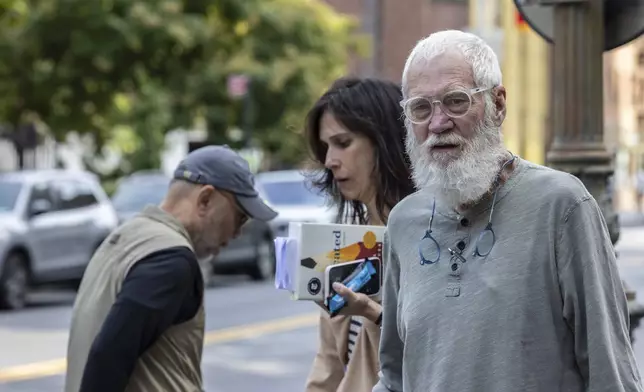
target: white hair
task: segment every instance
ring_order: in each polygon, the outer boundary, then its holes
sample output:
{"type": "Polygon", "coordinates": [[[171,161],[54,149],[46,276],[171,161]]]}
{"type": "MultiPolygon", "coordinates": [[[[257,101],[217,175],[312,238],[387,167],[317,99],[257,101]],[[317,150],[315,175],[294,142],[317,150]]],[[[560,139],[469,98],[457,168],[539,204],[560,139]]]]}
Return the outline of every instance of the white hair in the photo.
{"type": "Polygon", "coordinates": [[[476,87],[495,87],[502,84],[502,76],[500,64],[494,51],[483,39],[473,34],[457,30],[446,30],[431,34],[418,42],[407,59],[402,76],[402,87],[403,97],[407,99],[407,90],[408,74],[413,67],[425,67],[429,61],[442,54],[448,52],[455,51],[463,55],[468,64],[472,67],[473,77],[476,87]]]}

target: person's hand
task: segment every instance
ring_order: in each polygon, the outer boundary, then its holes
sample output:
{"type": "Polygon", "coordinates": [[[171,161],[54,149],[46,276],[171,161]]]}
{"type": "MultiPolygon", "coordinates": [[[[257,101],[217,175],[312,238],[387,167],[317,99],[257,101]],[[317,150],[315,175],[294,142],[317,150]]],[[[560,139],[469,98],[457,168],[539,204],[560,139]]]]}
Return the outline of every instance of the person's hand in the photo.
{"type": "Polygon", "coordinates": [[[375,323],[382,311],[381,305],[364,294],[362,293],[356,293],[341,283],[337,282],[333,282],[333,290],[345,299],[346,304],[339,313],[341,315],[353,315],[362,316],[375,323]]]}

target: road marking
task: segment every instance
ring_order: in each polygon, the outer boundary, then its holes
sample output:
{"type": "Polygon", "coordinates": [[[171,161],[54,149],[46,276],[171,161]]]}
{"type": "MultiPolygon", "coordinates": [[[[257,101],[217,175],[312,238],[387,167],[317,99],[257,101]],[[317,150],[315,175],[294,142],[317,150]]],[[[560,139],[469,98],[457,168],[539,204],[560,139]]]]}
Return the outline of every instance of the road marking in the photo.
{"type": "MultiPolygon", "coordinates": [[[[302,315],[232,327],[206,332],[204,339],[204,345],[210,345],[249,339],[276,333],[290,331],[307,327],[317,326],[319,318],[319,313],[309,313],[302,315]]],[[[0,383],[5,383],[21,381],[63,374],[66,369],[66,358],[59,358],[52,360],[32,363],[4,368],[0,368],[0,383]]]]}
{"type": "Polygon", "coordinates": [[[57,375],[65,372],[66,366],[66,362],[65,358],[61,358],[48,361],[37,362],[23,365],[14,366],[2,369],[0,369],[0,383],[20,381],[44,377],[57,375]]]}
{"type": "Polygon", "coordinates": [[[240,340],[249,339],[265,335],[293,330],[317,325],[319,318],[319,313],[310,313],[303,315],[273,320],[270,321],[211,331],[206,333],[205,338],[205,345],[215,344],[240,340]]]}

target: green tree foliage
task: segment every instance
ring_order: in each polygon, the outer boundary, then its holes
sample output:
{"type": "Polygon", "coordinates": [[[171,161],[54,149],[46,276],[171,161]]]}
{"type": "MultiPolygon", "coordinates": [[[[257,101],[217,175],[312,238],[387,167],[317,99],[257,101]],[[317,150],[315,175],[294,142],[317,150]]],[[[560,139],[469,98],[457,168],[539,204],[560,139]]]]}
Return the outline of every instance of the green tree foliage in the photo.
{"type": "Polygon", "coordinates": [[[191,72],[190,80],[183,91],[190,97],[185,101],[198,103],[199,113],[206,117],[211,138],[215,142],[226,141],[225,129],[233,125],[251,128],[252,136],[267,152],[275,154],[284,161],[291,163],[302,157],[303,150],[300,135],[304,115],[315,99],[319,97],[332,81],[346,72],[346,67],[351,53],[363,54],[360,38],[352,34],[353,21],[339,16],[323,2],[300,0],[249,0],[235,17],[215,12],[211,14],[216,37],[226,37],[210,48],[207,63],[202,69],[206,72],[191,72]],[[226,77],[231,74],[244,74],[251,77],[250,96],[251,110],[245,110],[244,100],[230,100],[225,91],[226,77]]]}
{"type": "Polygon", "coordinates": [[[232,126],[252,125],[253,138],[263,147],[289,161],[297,160],[302,150],[297,138],[305,110],[332,80],[344,73],[349,54],[356,51],[356,42],[351,33],[354,24],[318,1],[306,0],[0,0],[0,121],[16,126],[28,118],[38,118],[60,140],[70,131],[94,134],[98,147],[111,136],[115,127],[128,128],[137,136],[139,148],[127,156],[134,168],[156,167],[163,144],[163,133],[174,127],[190,128],[197,118],[205,121],[212,142],[228,142],[226,130],[232,126]],[[252,117],[243,122],[244,104],[227,97],[226,80],[231,73],[244,73],[252,78],[252,117]]]}
{"type": "Polygon", "coordinates": [[[3,98],[0,113],[3,119],[11,124],[18,124],[27,113],[34,113],[60,138],[70,131],[95,132],[97,136],[104,136],[111,126],[105,117],[112,107],[115,93],[122,91],[138,91],[142,77],[163,79],[198,59],[204,43],[208,37],[208,26],[204,18],[183,12],[179,1],[75,0],[46,0],[33,2],[13,1],[14,12],[6,11],[7,18],[16,14],[15,9],[24,10],[20,25],[16,28],[3,26],[0,38],[0,94],[3,98]]]}

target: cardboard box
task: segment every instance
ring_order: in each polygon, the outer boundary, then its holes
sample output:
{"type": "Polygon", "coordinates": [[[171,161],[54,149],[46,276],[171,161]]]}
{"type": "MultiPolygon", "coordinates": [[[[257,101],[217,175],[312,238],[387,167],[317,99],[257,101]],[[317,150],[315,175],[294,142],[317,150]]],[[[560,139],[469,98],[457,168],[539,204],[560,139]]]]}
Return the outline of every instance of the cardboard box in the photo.
{"type": "Polygon", "coordinates": [[[326,266],[348,262],[371,257],[376,257],[383,261],[383,246],[385,227],[381,226],[368,226],[337,224],[322,224],[291,222],[289,226],[289,237],[295,239],[297,261],[294,273],[294,280],[291,291],[293,299],[324,301],[324,280],[326,266]]]}

